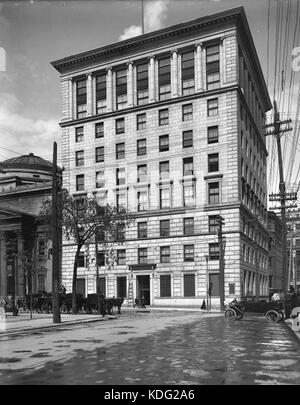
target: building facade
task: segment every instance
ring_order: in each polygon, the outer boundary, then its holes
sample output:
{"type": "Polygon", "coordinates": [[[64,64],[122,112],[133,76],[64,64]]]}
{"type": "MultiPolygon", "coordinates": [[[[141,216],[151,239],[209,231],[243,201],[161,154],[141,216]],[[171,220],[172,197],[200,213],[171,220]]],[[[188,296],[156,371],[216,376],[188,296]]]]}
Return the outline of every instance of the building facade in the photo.
{"type": "Polygon", "coordinates": [[[286,219],[287,231],[287,246],[288,268],[288,286],[291,285],[295,288],[296,291],[300,291],[300,209],[293,209],[288,212],[286,219]]]}
{"type": "MultiPolygon", "coordinates": [[[[117,248],[117,263],[110,271],[100,266],[102,291],[107,296],[122,296],[128,299],[143,296],[149,305],[199,306],[206,297],[209,285],[212,305],[219,305],[219,269],[218,216],[224,217],[223,235],[225,239],[225,299],[254,294],[267,295],[268,285],[268,236],[267,229],[266,160],[267,154],[263,132],[265,114],[271,107],[269,96],[243,8],[238,8],[167,28],[52,62],[60,74],[62,90],[62,156],[64,169],[63,184],[73,195],[94,194],[99,201],[124,206],[137,215],[136,224],[126,231],[126,244],[117,248]]],[[[95,267],[87,267],[83,250],[78,273],[79,290],[85,294],[96,292],[95,267]]],[[[76,246],[64,240],[62,262],[63,284],[71,291],[73,258],[76,246]]]]}
{"type": "Polygon", "coordinates": [[[282,236],[282,223],[281,218],[272,211],[268,211],[268,223],[267,228],[269,232],[269,288],[278,290],[283,288],[283,259],[282,236]]]}
{"type": "Polygon", "coordinates": [[[53,168],[52,163],[31,154],[9,159],[0,163],[0,296],[23,296],[29,293],[31,285],[34,293],[46,291],[51,292],[52,288],[52,248],[51,235],[49,226],[38,219],[42,201],[47,198],[51,198],[53,168]]]}

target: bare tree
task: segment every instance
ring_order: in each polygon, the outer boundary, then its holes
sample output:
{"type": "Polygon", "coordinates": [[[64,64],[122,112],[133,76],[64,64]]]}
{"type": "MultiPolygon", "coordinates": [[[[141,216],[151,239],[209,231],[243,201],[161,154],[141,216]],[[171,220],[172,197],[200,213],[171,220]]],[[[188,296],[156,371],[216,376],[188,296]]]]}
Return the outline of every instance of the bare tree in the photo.
{"type": "MultiPolygon", "coordinates": [[[[99,205],[95,196],[73,196],[69,194],[67,190],[63,190],[61,198],[61,211],[59,214],[59,223],[67,240],[73,240],[77,246],[74,258],[72,288],[72,314],[78,313],[77,302],[77,295],[76,286],[78,261],[81,250],[83,246],[89,247],[90,244],[94,244],[96,235],[103,235],[102,241],[107,249],[107,257],[111,257],[111,246],[116,243],[123,243],[124,237],[120,229],[128,227],[134,220],[133,215],[128,212],[122,207],[118,208],[109,204],[102,206],[99,205]]],[[[52,211],[52,202],[50,198],[42,202],[41,215],[50,218],[52,211]]]]}

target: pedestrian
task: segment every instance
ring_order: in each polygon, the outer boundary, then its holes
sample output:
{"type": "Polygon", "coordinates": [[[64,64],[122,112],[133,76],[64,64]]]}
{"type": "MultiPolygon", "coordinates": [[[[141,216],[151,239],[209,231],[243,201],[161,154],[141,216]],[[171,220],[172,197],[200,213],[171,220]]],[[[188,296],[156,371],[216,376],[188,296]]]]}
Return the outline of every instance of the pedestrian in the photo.
{"type": "Polygon", "coordinates": [[[201,310],[206,310],[206,304],[204,299],[201,306],[201,310]]]}
{"type": "Polygon", "coordinates": [[[291,309],[292,309],[298,306],[298,299],[297,295],[295,291],[293,291],[293,293],[291,295],[291,309]]]}

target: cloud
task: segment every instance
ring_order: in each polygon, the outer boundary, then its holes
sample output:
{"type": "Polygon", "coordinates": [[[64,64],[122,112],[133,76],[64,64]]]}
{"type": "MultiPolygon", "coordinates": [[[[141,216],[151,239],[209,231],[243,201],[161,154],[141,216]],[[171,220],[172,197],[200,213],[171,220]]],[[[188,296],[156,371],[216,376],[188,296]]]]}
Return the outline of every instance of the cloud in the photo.
{"type": "MultiPolygon", "coordinates": [[[[0,95],[0,143],[2,147],[21,154],[28,154],[31,152],[48,160],[52,160],[53,141],[60,142],[60,130],[57,119],[35,119],[23,116],[18,112],[22,110],[22,105],[16,97],[10,94],[6,93],[0,95]]],[[[1,156],[5,153],[9,153],[4,149],[0,149],[1,156]]],[[[6,158],[15,157],[15,155],[11,155],[6,158]]],[[[60,150],[59,145],[57,150],[60,150]]]]}
{"type": "MultiPolygon", "coordinates": [[[[157,30],[162,28],[167,17],[167,12],[169,0],[149,0],[144,2],[144,31],[145,33],[157,30]]],[[[138,25],[131,25],[130,27],[126,28],[119,38],[121,41],[132,37],[137,36],[142,34],[142,29],[141,25],[137,26],[138,25]]]]}
{"type": "Polygon", "coordinates": [[[152,0],[154,1],[149,1],[145,2],[145,11],[144,20],[145,32],[148,32],[156,30],[163,28],[165,20],[167,19],[167,11],[169,3],[169,0],[152,0]]]}
{"type": "Polygon", "coordinates": [[[133,25],[125,29],[123,34],[119,37],[119,40],[122,41],[132,37],[137,36],[142,34],[142,30],[141,26],[139,26],[133,25]]]}

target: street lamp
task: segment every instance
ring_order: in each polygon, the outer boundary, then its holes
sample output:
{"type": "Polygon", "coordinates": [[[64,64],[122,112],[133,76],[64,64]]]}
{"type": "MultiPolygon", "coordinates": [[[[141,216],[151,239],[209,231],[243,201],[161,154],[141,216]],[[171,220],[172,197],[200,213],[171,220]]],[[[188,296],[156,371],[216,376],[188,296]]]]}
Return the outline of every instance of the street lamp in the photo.
{"type": "Polygon", "coordinates": [[[207,313],[211,308],[211,301],[209,305],[208,307],[209,288],[209,277],[208,266],[208,262],[209,256],[207,255],[205,255],[206,263],[206,295],[207,309],[207,313]]]}

